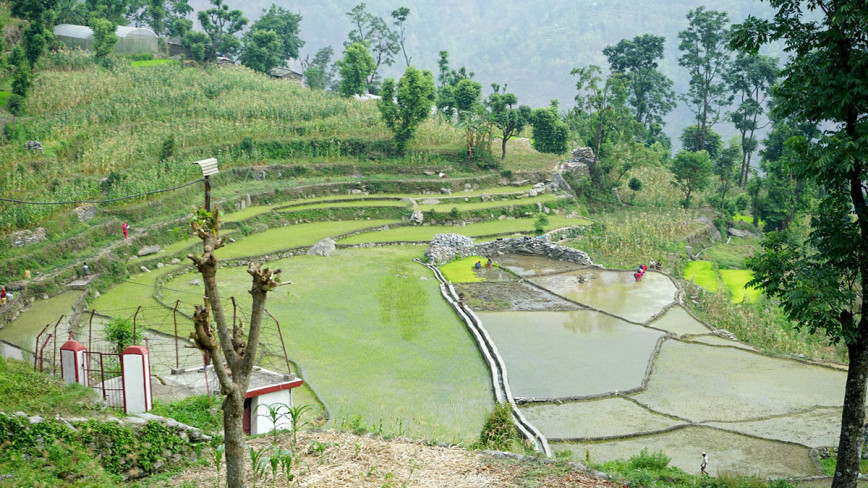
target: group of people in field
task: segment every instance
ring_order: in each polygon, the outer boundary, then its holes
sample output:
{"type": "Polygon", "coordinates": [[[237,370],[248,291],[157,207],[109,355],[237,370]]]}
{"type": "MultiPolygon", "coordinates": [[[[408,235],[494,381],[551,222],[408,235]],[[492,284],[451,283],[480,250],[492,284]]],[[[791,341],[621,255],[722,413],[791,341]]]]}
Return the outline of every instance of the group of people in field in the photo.
{"type": "Polygon", "coordinates": [[[651,259],[649,265],[641,264],[637,267],[637,270],[634,274],[635,281],[638,282],[643,278],[645,274],[648,269],[653,269],[659,271],[662,266],[660,260],[656,261],[651,259]]]}
{"type": "MultiPolygon", "coordinates": [[[[475,271],[476,270],[481,270],[483,265],[482,265],[481,261],[477,261],[474,266],[475,271]]],[[[492,259],[488,258],[486,263],[485,266],[486,268],[490,268],[492,267],[493,263],[492,259]]]]}

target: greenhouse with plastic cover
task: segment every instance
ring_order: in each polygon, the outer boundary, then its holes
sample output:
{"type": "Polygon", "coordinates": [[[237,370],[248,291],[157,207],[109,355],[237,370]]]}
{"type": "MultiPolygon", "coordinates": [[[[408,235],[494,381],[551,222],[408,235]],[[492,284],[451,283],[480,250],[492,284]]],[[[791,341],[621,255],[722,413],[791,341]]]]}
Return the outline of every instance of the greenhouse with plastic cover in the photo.
{"type": "MultiPolygon", "coordinates": [[[[116,32],[119,38],[114,47],[114,52],[119,54],[128,53],[157,53],[159,44],[157,35],[152,30],[140,27],[118,26],[116,32]]],[[[67,24],[60,24],[55,27],[53,31],[57,39],[68,47],[86,50],[91,50],[95,44],[93,30],[87,26],[67,24]]]]}

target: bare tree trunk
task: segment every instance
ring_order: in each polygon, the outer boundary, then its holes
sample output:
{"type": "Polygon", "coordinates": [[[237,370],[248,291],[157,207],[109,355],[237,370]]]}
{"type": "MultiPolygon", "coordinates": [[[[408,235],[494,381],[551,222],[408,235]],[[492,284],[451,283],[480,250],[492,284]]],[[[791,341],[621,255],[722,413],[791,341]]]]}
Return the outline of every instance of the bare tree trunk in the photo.
{"type": "Polygon", "coordinates": [[[506,136],[505,135],[502,139],[502,155],[501,159],[504,160],[505,160],[505,155],[507,140],[508,140],[506,136]]]}
{"type": "Polygon", "coordinates": [[[243,407],[245,396],[236,390],[233,394],[227,395],[223,402],[224,441],[226,462],[226,479],[228,487],[245,487],[245,459],[246,455],[244,442],[243,421],[243,407]]]}
{"type": "Polygon", "coordinates": [[[866,388],[866,378],[868,378],[868,319],[863,314],[859,326],[860,334],[856,342],[848,345],[849,366],[846,383],[841,428],[836,467],[832,485],[832,488],[856,487],[859,476],[865,414],[866,388]]]}
{"type": "Polygon", "coordinates": [[[255,362],[267,293],[279,284],[280,269],[272,272],[268,268],[263,269],[251,262],[247,270],[253,280],[250,292],[252,299],[251,313],[246,341],[242,326],[233,322],[231,332],[227,324],[220,301],[216,278],[217,262],[214,251],[224,245],[219,235],[219,214],[217,210],[212,213],[201,210],[196,213],[191,224],[195,232],[203,242],[203,252],[202,256],[188,255],[202,275],[206,293],[203,306],[197,306],[193,317],[194,331],[191,335],[196,347],[208,353],[213,362],[213,367],[221,386],[221,392],[226,395],[223,405],[225,451],[227,471],[227,486],[231,488],[245,488],[245,458],[243,424],[244,402],[251,372],[255,362]],[[211,311],[216,325],[217,338],[211,323],[211,311]]]}

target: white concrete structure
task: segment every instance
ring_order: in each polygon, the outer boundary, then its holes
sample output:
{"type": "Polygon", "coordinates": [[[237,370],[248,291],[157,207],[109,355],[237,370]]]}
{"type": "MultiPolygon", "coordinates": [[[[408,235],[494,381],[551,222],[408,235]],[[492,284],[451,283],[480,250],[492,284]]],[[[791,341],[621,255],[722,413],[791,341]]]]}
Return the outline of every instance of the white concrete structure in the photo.
{"type": "Polygon", "coordinates": [[[244,418],[245,432],[251,435],[264,434],[275,430],[287,430],[291,428],[291,422],[289,416],[289,410],[292,406],[292,389],[302,385],[303,380],[299,379],[249,389],[246,395],[244,418]],[[269,409],[270,408],[278,415],[276,425],[269,409]]]}
{"type": "Polygon", "coordinates": [[[74,383],[78,383],[86,386],[88,383],[85,365],[85,346],[77,341],[71,339],[60,347],[61,365],[61,375],[64,382],[68,384],[74,383]]]}
{"type": "Polygon", "coordinates": [[[123,384],[124,409],[126,413],[137,413],[148,412],[153,408],[152,399],[149,354],[147,348],[140,346],[129,346],[123,352],[121,357],[123,384]]]}

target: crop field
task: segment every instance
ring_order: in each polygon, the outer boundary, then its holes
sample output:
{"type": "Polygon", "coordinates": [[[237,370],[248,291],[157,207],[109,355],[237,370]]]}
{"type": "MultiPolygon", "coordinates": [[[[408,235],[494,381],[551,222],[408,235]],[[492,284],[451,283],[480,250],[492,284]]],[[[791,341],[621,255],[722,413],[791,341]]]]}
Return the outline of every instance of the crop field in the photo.
{"type": "MultiPolygon", "coordinates": [[[[270,294],[267,308],[278,318],[285,334],[290,357],[301,367],[305,379],[316,391],[330,411],[336,425],[356,423],[393,434],[401,433],[446,442],[470,442],[480,430],[486,412],[493,404],[489,377],[469,334],[441,297],[437,282],[427,269],[410,261],[423,253],[423,245],[354,250],[340,250],[330,257],[299,256],[270,263],[270,267],[283,269],[282,278],[293,283],[270,294]]],[[[222,297],[236,296],[243,311],[249,308],[249,277],[244,266],[219,270],[222,297]]],[[[173,304],[177,298],[189,306],[190,293],[201,293],[201,288],[188,285],[197,276],[187,273],[167,283],[163,301],[173,304]]]]}
{"type": "Polygon", "coordinates": [[[695,220],[700,216],[697,211],[672,208],[664,209],[644,209],[633,209],[595,215],[595,224],[587,229],[585,233],[568,244],[588,253],[594,262],[615,268],[631,269],[642,263],[647,263],[652,259],[663,262],[664,266],[670,266],[679,261],[684,253],[685,241],[688,235],[702,227],[695,220]]]}
{"type": "MultiPolygon", "coordinates": [[[[340,240],[339,244],[359,244],[367,242],[421,242],[430,241],[437,233],[458,233],[472,237],[516,233],[533,234],[533,218],[526,219],[510,219],[484,222],[462,226],[450,226],[446,225],[438,226],[404,226],[374,233],[363,233],[340,240]]],[[[574,225],[590,225],[592,221],[585,219],[570,219],[557,215],[553,215],[548,217],[550,223],[547,230],[574,225]]]]}
{"type": "Polygon", "coordinates": [[[682,270],[684,278],[691,281],[705,289],[711,292],[715,292],[718,287],[718,278],[711,261],[689,261],[682,270]]]}

